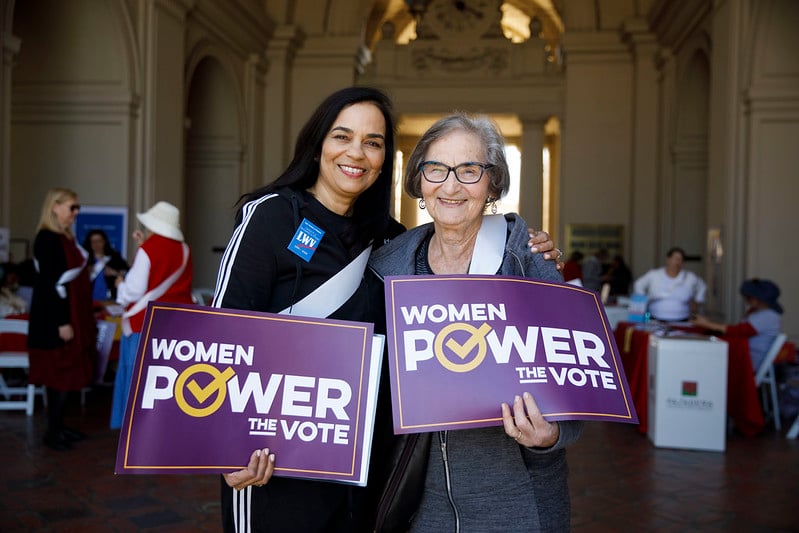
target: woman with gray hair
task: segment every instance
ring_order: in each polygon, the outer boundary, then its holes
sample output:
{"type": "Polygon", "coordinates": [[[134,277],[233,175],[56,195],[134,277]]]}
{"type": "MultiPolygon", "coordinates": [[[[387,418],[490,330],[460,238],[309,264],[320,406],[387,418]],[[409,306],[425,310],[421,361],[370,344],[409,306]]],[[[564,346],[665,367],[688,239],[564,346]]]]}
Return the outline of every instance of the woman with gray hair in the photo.
{"type": "MultiPolygon", "coordinates": [[[[557,281],[563,280],[554,264],[527,252],[527,223],[516,214],[484,216],[486,207],[496,214],[496,201],[508,191],[510,180],[503,136],[488,117],[456,114],[440,119],[424,134],[409,158],[404,183],[406,192],[419,200],[420,207],[427,209],[434,222],[408,231],[373,253],[369,264],[379,276],[402,275],[492,274],[521,276],[557,281]],[[484,244],[499,251],[496,262],[485,261],[484,244]]],[[[453,431],[440,431],[416,443],[430,443],[422,500],[410,526],[411,531],[563,531],[569,529],[570,513],[565,447],[577,439],[583,425],[578,421],[547,422],[531,394],[526,393],[500,408],[504,426],[453,431]]]]}

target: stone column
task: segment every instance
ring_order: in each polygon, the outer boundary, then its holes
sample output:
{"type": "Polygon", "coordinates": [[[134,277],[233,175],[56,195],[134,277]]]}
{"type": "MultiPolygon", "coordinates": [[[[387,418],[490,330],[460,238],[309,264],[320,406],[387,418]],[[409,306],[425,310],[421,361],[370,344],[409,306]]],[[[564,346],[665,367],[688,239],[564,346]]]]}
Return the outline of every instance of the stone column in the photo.
{"type": "Polygon", "coordinates": [[[243,155],[243,168],[240,183],[240,192],[252,190],[264,182],[264,161],[265,155],[264,144],[266,95],[265,78],[266,67],[261,55],[253,53],[247,59],[244,69],[244,101],[246,112],[245,120],[247,133],[246,145],[246,151],[243,155]]]}
{"type": "Polygon", "coordinates": [[[543,162],[544,130],[545,120],[541,118],[522,118],[521,155],[519,212],[528,224],[535,229],[542,229],[542,222],[543,188],[543,162]]]}
{"type": "MultiPolygon", "coordinates": [[[[11,71],[14,63],[14,59],[20,48],[20,39],[14,36],[4,27],[0,27],[0,41],[2,41],[2,65],[0,69],[0,196],[0,226],[9,227],[10,223],[11,190],[10,162],[11,154],[10,138],[12,79],[11,71]]],[[[0,2],[0,8],[5,12],[11,12],[6,6],[6,2],[0,2]]]]}
{"type": "Polygon", "coordinates": [[[132,185],[131,197],[134,212],[149,208],[151,204],[161,200],[169,201],[182,209],[184,200],[184,153],[185,67],[186,16],[194,4],[194,0],[149,0],[142,6],[140,25],[140,40],[143,76],[143,89],[141,131],[141,162],[140,177],[132,185]]]}
{"type": "Polygon", "coordinates": [[[628,258],[633,272],[645,272],[651,265],[651,260],[657,256],[656,239],[651,238],[657,234],[657,211],[653,209],[657,202],[657,171],[658,75],[654,60],[659,49],[654,34],[649,32],[647,22],[641,19],[625,20],[623,28],[624,39],[629,47],[633,60],[632,144],[631,161],[632,184],[630,213],[632,222],[629,229],[629,250],[635,250],[635,255],[628,258]]]}
{"type": "Polygon", "coordinates": [[[263,119],[265,124],[263,141],[264,165],[264,173],[260,178],[259,186],[276,178],[289,163],[294,143],[290,128],[292,100],[292,69],[297,50],[303,39],[303,33],[294,25],[283,25],[276,28],[265,52],[268,63],[268,69],[266,75],[266,98],[263,119]]]}

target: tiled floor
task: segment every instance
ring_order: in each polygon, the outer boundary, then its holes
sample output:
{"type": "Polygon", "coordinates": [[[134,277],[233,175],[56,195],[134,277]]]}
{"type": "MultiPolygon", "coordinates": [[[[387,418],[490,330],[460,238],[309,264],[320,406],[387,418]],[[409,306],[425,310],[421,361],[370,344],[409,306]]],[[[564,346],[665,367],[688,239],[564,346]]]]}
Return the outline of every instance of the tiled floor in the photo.
{"type": "MultiPolygon", "coordinates": [[[[591,422],[580,441],[570,451],[573,532],[634,531],[679,532],[742,531],[799,531],[799,441],[788,440],[773,430],[749,440],[734,434],[729,437],[725,453],[656,449],[630,425],[591,422]]],[[[219,530],[218,478],[214,476],[117,476],[113,474],[118,432],[106,429],[110,404],[110,390],[104,388],[87,395],[87,406],[72,405],[68,423],[89,433],[89,438],[68,452],[54,452],[40,445],[45,419],[41,405],[31,419],[22,412],[0,412],[0,455],[3,464],[0,477],[0,531],[73,531],[77,532],[136,531],[194,532],[219,530]]],[[[189,442],[176,442],[173,446],[191,446],[189,442]]]]}

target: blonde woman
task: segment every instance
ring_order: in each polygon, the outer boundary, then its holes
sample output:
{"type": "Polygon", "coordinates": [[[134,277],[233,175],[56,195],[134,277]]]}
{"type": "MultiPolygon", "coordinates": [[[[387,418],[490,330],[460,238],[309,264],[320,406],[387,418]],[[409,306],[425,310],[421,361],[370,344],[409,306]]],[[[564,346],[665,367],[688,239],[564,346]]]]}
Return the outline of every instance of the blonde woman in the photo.
{"type": "Polygon", "coordinates": [[[87,252],[78,245],[72,232],[72,226],[80,208],[76,192],[63,188],[53,188],[45,196],[33,250],[36,273],[30,312],[28,343],[30,359],[30,382],[37,385],[45,385],[47,393],[48,426],[43,443],[56,451],[70,450],[74,442],[84,439],[84,433],[66,427],[63,421],[68,392],[78,391],[90,383],[94,375],[96,356],[96,326],[92,308],[92,295],[87,264],[87,252]]]}

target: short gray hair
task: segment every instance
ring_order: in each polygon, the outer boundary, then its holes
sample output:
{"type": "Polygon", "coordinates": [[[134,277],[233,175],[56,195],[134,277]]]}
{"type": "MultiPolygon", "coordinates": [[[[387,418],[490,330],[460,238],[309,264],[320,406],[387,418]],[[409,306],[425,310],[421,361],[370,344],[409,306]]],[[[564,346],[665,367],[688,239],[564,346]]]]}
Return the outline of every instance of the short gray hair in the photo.
{"type": "Polygon", "coordinates": [[[409,157],[404,174],[404,189],[412,198],[421,198],[421,183],[422,177],[419,167],[424,160],[430,145],[454,131],[462,130],[474,134],[478,137],[485,148],[486,162],[494,167],[485,171],[489,179],[489,193],[496,199],[500,198],[508,192],[510,184],[510,175],[505,154],[505,141],[496,123],[489,117],[485,115],[476,115],[472,116],[464,113],[456,113],[437,120],[422,136],[409,157]]]}

